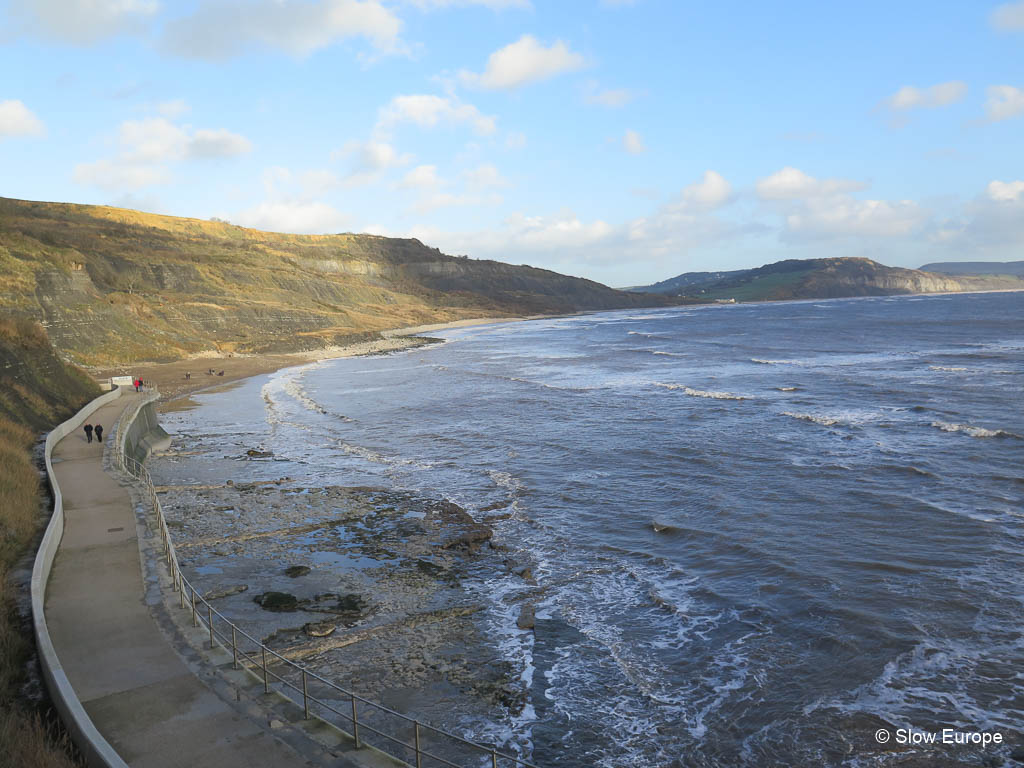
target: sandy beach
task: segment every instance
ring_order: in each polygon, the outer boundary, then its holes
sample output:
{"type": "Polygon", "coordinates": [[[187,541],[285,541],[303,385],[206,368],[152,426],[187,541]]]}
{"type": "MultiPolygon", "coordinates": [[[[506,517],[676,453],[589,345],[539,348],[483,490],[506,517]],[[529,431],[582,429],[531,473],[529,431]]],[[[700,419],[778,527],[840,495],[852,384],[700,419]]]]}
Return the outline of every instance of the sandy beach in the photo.
{"type": "Polygon", "coordinates": [[[311,351],[287,354],[247,355],[228,355],[204,354],[167,363],[146,362],[92,371],[94,376],[99,381],[121,375],[140,377],[148,384],[156,384],[163,397],[163,402],[202,390],[297,365],[329,359],[388,353],[432,343],[430,339],[417,335],[453,328],[536,319],[543,316],[520,317],[474,318],[443,323],[414,326],[381,331],[381,338],[343,346],[333,346],[311,351]]]}

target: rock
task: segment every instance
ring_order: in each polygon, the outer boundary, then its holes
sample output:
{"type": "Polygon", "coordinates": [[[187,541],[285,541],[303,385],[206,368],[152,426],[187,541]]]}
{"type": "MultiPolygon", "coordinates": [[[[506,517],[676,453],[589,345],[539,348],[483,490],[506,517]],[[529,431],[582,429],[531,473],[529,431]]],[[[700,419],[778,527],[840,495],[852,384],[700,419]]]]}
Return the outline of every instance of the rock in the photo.
{"type": "Polygon", "coordinates": [[[249,586],[246,584],[240,584],[238,585],[234,585],[218,590],[211,590],[204,595],[204,599],[209,600],[219,599],[233,595],[242,593],[248,590],[249,586]]]}
{"type": "Polygon", "coordinates": [[[311,567],[304,565],[293,565],[285,569],[284,574],[292,578],[303,576],[311,572],[311,567]]]}
{"type": "Polygon", "coordinates": [[[304,633],[311,637],[325,637],[331,635],[336,631],[337,627],[332,621],[323,621],[321,622],[311,622],[304,625],[303,628],[304,633]]]}
{"type": "Polygon", "coordinates": [[[246,455],[253,458],[264,458],[273,457],[273,451],[263,451],[254,449],[250,449],[246,451],[246,455]]]}
{"type": "Polygon", "coordinates": [[[284,727],[285,723],[278,719],[274,718],[269,721],[269,728],[276,730],[284,727]]]}
{"type": "Polygon", "coordinates": [[[256,603],[266,610],[276,612],[292,612],[297,610],[299,606],[299,600],[293,595],[281,592],[271,591],[260,594],[253,598],[256,603]]]}
{"type": "Polygon", "coordinates": [[[446,501],[441,501],[431,511],[431,516],[441,524],[442,532],[441,546],[446,549],[455,548],[465,548],[475,552],[481,543],[490,540],[493,534],[492,528],[477,522],[459,505],[446,501]]]}
{"type": "Polygon", "coordinates": [[[336,610],[342,613],[350,613],[361,614],[365,609],[367,604],[358,594],[347,594],[340,597],[336,605],[336,610]]]}
{"type": "Polygon", "coordinates": [[[524,566],[514,570],[514,573],[519,576],[525,580],[529,581],[533,580],[533,574],[532,569],[528,566],[524,566]]]}
{"type": "Polygon", "coordinates": [[[1010,758],[1020,763],[1024,764],[1024,747],[1017,747],[1009,754],[1010,758]]]}
{"type": "Polygon", "coordinates": [[[517,628],[525,630],[530,630],[535,628],[535,606],[531,603],[526,603],[521,608],[519,616],[517,620],[517,628]]]}

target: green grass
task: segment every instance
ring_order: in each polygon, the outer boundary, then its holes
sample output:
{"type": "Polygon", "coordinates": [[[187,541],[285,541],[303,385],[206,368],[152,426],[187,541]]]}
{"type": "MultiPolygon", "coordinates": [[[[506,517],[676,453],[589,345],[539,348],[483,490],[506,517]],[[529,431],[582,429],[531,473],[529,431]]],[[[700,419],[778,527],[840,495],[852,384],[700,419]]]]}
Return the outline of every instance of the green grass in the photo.
{"type": "Polygon", "coordinates": [[[804,279],[816,270],[809,269],[803,270],[757,276],[752,279],[743,281],[731,286],[715,288],[700,296],[711,299],[725,299],[734,298],[738,301],[758,301],[785,298],[792,296],[793,289],[804,279]]]}

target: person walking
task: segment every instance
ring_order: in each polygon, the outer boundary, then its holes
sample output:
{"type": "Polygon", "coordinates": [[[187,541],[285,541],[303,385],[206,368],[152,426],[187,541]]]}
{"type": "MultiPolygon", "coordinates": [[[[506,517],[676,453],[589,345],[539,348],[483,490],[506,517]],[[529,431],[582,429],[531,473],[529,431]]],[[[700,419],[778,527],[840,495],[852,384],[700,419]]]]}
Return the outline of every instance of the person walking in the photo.
{"type": "Polygon", "coordinates": [[[93,431],[93,426],[87,423],[83,427],[86,437],[88,443],[92,443],[93,431]]]}
{"type": "Polygon", "coordinates": [[[102,443],[103,427],[97,423],[93,428],[97,442],[102,443]]]}

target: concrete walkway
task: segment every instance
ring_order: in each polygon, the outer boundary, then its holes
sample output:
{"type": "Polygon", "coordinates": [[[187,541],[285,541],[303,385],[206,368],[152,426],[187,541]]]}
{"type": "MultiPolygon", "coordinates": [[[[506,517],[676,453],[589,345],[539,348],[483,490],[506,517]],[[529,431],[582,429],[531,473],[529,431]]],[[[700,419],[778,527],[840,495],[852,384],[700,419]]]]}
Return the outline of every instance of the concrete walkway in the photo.
{"type": "MultiPolygon", "coordinates": [[[[135,515],[129,491],[102,470],[103,445],[87,442],[82,431],[60,440],[53,453],[54,470],[64,498],[65,531],[47,587],[45,612],[51,638],[71,684],[99,731],[130,766],[141,768],[217,768],[313,766],[253,720],[233,708],[196,677],[162,633],[146,604],[135,515]]],[[[90,422],[104,425],[106,442],[115,439],[113,426],[123,410],[141,397],[132,392],[97,410],[90,422]]]]}

